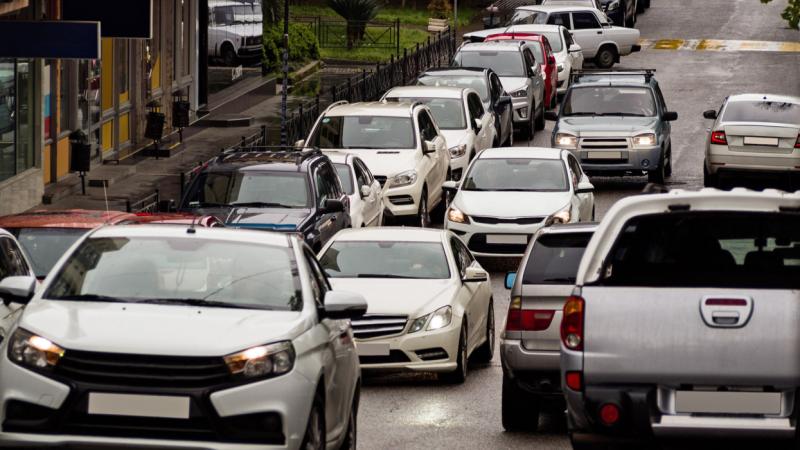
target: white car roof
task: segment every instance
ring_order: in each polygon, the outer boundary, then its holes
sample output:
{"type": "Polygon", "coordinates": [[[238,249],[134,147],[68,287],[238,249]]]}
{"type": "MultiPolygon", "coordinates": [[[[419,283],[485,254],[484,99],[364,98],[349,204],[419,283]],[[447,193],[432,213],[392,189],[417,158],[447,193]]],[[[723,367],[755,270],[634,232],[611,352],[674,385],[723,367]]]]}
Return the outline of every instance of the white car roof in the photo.
{"type": "Polygon", "coordinates": [[[547,159],[560,160],[564,150],[555,148],[533,147],[502,147],[486,149],[477,156],[480,159],[498,159],[513,158],[522,159],[526,158],[537,159],[547,159]]]}
{"type": "Polygon", "coordinates": [[[543,24],[517,24],[509,27],[505,32],[507,33],[512,31],[517,33],[528,32],[532,33],[551,32],[560,32],[561,28],[566,28],[561,25],[543,24]]]}
{"type": "Polygon", "coordinates": [[[465,43],[458,51],[495,51],[499,52],[508,51],[520,51],[520,41],[492,41],[488,42],[475,42],[465,43]]]}
{"type": "Polygon", "coordinates": [[[527,5],[516,8],[517,10],[521,10],[538,11],[545,12],[549,14],[559,12],[585,11],[589,10],[601,13],[603,12],[596,8],[592,7],[576,5],[554,5],[527,5]]]}
{"type": "Polygon", "coordinates": [[[178,238],[207,239],[285,247],[289,247],[288,235],[284,233],[266,231],[216,227],[202,227],[198,226],[194,228],[194,233],[188,233],[189,226],[172,226],[166,227],[159,225],[152,225],[143,224],[139,225],[122,225],[106,226],[96,229],[89,237],[96,238],[102,237],[107,238],[136,237],[147,238],[167,238],[171,237],[178,238]]]}
{"type": "Polygon", "coordinates": [[[209,0],[208,7],[232,6],[240,6],[244,5],[245,6],[252,5],[252,3],[239,1],[229,0],[209,0]]]}
{"type": "Polygon", "coordinates": [[[404,98],[408,97],[427,98],[449,98],[458,99],[463,98],[464,91],[468,89],[463,87],[427,86],[410,86],[396,87],[389,90],[385,95],[386,98],[404,98]]]}
{"type": "Polygon", "coordinates": [[[447,231],[435,229],[406,227],[368,227],[370,228],[347,229],[342,230],[333,237],[332,241],[378,241],[401,242],[441,242],[446,235],[447,231]]]}
{"type": "Polygon", "coordinates": [[[791,103],[800,104],[800,97],[785,95],[766,94],[748,93],[730,95],[727,100],[728,102],[745,101],[769,101],[785,103],[791,103]]]}
{"type": "Polygon", "coordinates": [[[6,230],[2,228],[0,228],[0,236],[8,236],[13,237],[13,235],[9,232],[6,230]]]}
{"type": "Polygon", "coordinates": [[[394,102],[390,103],[382,102],[360,102],[334,106],[327,111],[324,115],[333,117],[340,116],[373,116],[396,117],[412,117],[412,102],[394,102]]]}

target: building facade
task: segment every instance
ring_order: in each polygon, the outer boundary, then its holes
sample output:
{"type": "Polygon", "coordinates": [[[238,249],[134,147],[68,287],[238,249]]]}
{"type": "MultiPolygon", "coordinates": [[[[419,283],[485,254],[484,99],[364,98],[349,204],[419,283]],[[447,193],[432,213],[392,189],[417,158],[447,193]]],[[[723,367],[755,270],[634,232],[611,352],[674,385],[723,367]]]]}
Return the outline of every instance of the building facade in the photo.
{"type": "MultiPolygon", "coordinates": [[[[127,158],[153,142],[144,137],[147,113],[157,104],[166,116],[165,134],[170,132],[172,101],[190,100],[192,111],[196,111],[199,99],[198,4],[197,0],[152,0],[152,32],[151,39],[102,38],[100,58],[96,60],[38,59],[0,59],[0,215],[26,210],[40,203],[46,186],[70,176],[70,134],[79,130],[86,134],[91,145],[93,165],[127,158]]],[[[63,0],[15,0],[0,3],[0,27],[3,20],[60,20],[63,0]]]]}

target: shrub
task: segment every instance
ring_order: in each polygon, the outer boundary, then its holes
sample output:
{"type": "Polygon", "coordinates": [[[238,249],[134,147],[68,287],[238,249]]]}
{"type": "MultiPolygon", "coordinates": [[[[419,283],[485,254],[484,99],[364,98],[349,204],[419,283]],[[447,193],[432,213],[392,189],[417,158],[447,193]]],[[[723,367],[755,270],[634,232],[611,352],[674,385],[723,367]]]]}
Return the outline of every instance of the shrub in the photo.
{"type": "Polygon", "coordinates": [[[428,9],[430,13],[432,18],[441,19],[447,19],[452,12],[452,8],[450,4],[449,0],[431,0],[428,5],[427,9],[428,9]]]}
{"type": "MultiPolygon", "coordinates": [[[[303,63],[309,60],[314,60],[319,59],[320,55],[319,50],[319,45],[317,37],[309,26],[304,24],[293,24],[289,23],[289,58],[290,64],[295,62],[303,63]]],[[[263,37],[263,59],[266,65],[269,70],[279,70],[282,66],[283,44],[283,23],[281,22],[275,25],[265,25],[263,37]]]]}
{"type": "Polygon", "coordinates": [[[377,15],[380,8],[379,0],[328,0],[328,6],[347,21],[347,45],[348,49],[352,48],[358,41],[362,40],[366,29],[366,23],[374,19],[377,15]]]}

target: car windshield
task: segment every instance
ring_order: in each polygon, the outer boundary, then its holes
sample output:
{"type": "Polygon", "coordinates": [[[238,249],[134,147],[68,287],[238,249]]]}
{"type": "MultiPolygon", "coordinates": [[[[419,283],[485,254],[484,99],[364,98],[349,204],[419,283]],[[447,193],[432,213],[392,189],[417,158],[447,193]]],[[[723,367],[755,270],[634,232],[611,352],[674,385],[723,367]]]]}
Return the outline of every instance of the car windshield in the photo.
{"type": "Polygon", "coordinates": [[[81,228],[11,228],[6,229],[15,236],[29,257],[36,278],[43,278],[48,274],[58,260],[67,250],[72,245],[89,230],[81,228]]]}
{"type": "Polygon", "coordinates": [[[282,208],[308,208],[310,204],[308,182],[305,174],[293,172],[256,172],[236,171],[202,172],[192,185],[186,197],[185,207],[226,206],[241,204],[260,204],[282,208]]]}
{"type": "Polygon", "coordinates": [[[411,118],[407,117],[372,116],[324,116],[311,139],[311,145],[324,149],[415,149],[415,136],[411,118]]]}
{"type": "Polygon", "coordinates": [[[574,284],[579,264],[593,233],[555,233],[545,234],[536,239],[523,275],[523,284],[574,284]]]}
{"type": "Polygon", "coordinates": [[[466,122],[462,99],[444,98],[401,97],[390,97],[386,100],[393,101],[399,100],[413,102],[420,102],[428,106],[440,129],[445,130],[462,130],[466,128],[466,122]]]}
{"type": "Polygon", "coordinates": [[[476,51],[471,50],[459,52],[454,59],[454,64],[458,66],[491,68],[498,76],[519,77],[527,76],[524,67],[522,54],[518,51],[476,51]]]}
{"type": "Polygon", "coordinates": [[[514,11],[514,13],[506,23],[505,26],[508,26],[524,24],[545,24],[547,19],[547,14],[539,11],[521,10],[519,9],[514,11]]]}
{"type": "Polygon", "coordinates": [[[354,185],[352,177],[351,168],[346,164],[340,164],[338,163],[334,165],[337,174],[340,180],[342,187],[344,191],[347,195],[352,195],[354,192],[354,185]]]}
{"type": "Polygon", "coordinates": [[[425,242],[365,241],[340,241],[334,242],[320,259],[320,263],[330,278],[398,278],[421,279],[446,279],[451,277],[443,246],[439,243],[425,242]]]}
{"type": "Polygon", "coordinates": [[[777,123],[795,125],[800,124],[800,104],[785,102],[761,101],[733,101],[726,104],[721,120],[725,122],[756,122],[777,123]]]}
{"type": "Polygon", "coordinates": [[[594,86],[590,87],[576,87],[570,90],[562,106],[562,116],[576,116],[580,115],[597,116],[603,115],[614,116],[632,116],[651,117],[656,115],[656,109],[654,99],[650,89],[633,87],[601,86],[594,86]]]}
{"type": "Polygon", "coordinates": [[[430,86],[457,87],[470,88],[476,91],[484,103],[489,101],[488,90],[485,76],[481,73],[474,76],[452,76],[430,75],[424,75],[418,79],[417,84],[420,85],[430,86]]]}
{"type": "Polygon", "coordinates": [[[299,311],[302,306],[301,292],[295,263],[289,247],[260,245],[252,242],[236,242],[202,239],[186,235],[186,237],[125,237],[91,238],[84,241],[55,276],[43,298],[51,300],[69,300],[182,303],[197,306],[233,307],[299,311]]]}
{"type": "Polygon", "coordinates": [[[217,25],[231,25],[249,23],[262,23],[262,11],[260,3],[252,3],[250,4],[244,3],[240,5],[223,6],[214,8],[212,20],[217,25]]]}
{"type": "Polygon", "coordinates": [[[462,184],[462,190],[469,191],[564,191],[568,189],[566,173],[563,162],[559,159],[487,158],[481,158],[474,162],[462,184]]]}

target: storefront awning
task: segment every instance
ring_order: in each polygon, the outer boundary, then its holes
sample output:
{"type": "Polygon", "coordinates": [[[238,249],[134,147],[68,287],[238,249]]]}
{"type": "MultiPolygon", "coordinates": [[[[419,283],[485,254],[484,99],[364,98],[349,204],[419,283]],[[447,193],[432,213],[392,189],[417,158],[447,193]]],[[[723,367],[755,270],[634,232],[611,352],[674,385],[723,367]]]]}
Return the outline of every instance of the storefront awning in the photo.
{"type": "Polygon", "coordinates": [[[152,38],[152,0],[63,0],[62,19],[74,21],[96,21],[101,23],[101,29],[102,37],[148,39],[152,38]]]}
{"type": "Polygon", "coordinates": [[[3,21],[0,27],[0,58],[39,58],[62,59],[100,59],[100,22],[43,21],[3,21]]]}

